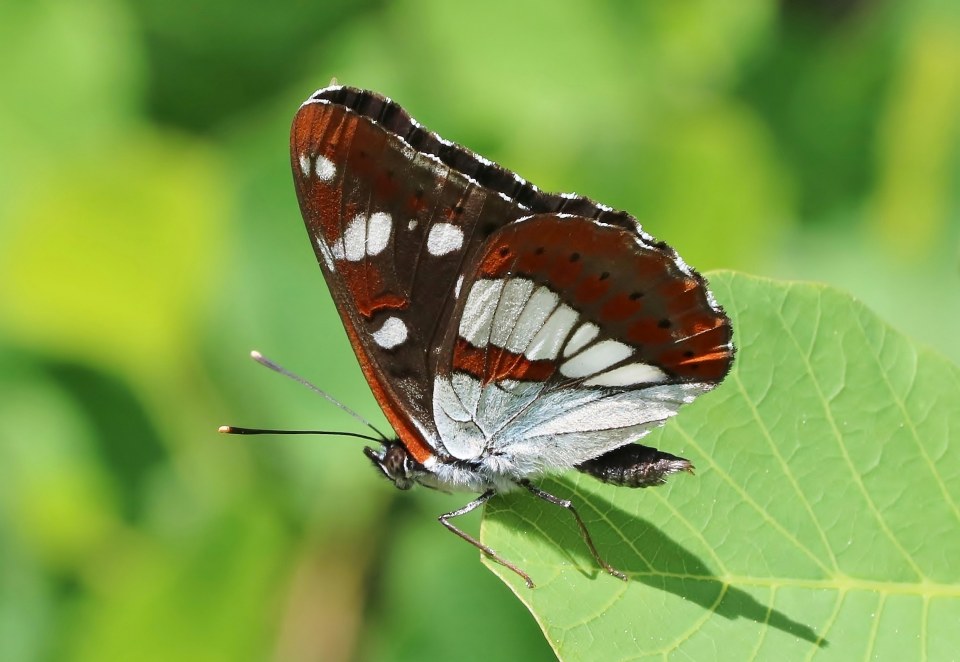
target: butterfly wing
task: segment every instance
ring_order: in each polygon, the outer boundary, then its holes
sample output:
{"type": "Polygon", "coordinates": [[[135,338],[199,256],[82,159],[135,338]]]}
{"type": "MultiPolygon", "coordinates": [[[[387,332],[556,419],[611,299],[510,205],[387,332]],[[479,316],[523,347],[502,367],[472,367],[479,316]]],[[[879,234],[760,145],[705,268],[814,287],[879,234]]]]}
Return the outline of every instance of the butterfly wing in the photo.
{"type": "Polygon", "coordinates": [[[702,278],[683,264],[672,250],[641,232],[633,218],[578,196],[543,193],[516,175],[424,129],[395,103],[375,93],[336,86],[317,91],[298,111],[291,132],[291,163],[300,207],[319,262],[365,376],[385,414],[410,453],[421,463],[434,454],[464,459],[509,452],[545,466],[567,466],[633,440],[674,413],[680,404],[720,382],[732,361],[729,321],[712,301],[702,278]]]}
{"type": "Polygon", "coordinates": [[[702,277],[684,264],[672,249],[642,233],[634,222],[607,223],[582,216],[539,214],[511,223],[491,235],[471,261],[444,345],[434,384],[434,419],[445,450],[458,459],[500,461],[505,472],[519,475],[576,465],[633,441],[674,415],[680,406],[717,385],[729,371],[733,356],[730,321],[712,298],[702,277]]]}
{"type": "Polygon", "coordinates": [[[504,224],[529,212],[522,203],[502,191],[524,195],[524,188],[512,174],[423,129],[396,104],[378,94],[337,86],[318,91],[299,109],[291,129],[291,163],[300,207],[319,263],[366,378],[390,422],[412,455],[422,463],[433,451],[432,387],[439,347],[455,303],[454,290],[465,263],[485,237],[504,224]]]}

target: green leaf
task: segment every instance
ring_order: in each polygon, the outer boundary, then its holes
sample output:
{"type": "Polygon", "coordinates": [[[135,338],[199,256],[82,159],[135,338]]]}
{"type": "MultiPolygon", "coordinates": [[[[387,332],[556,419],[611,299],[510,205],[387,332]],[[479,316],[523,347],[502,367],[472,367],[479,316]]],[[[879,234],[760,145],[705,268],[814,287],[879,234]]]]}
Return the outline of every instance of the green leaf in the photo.
{"type": "Polygon", "coordinates": [[[619,660],[680,654],[689,659],[949,659],[960,643],[960,455],[949,444],[960,424],[960,368],[898,334],[851,297],[824,286],[777,282],[720,272],[711,278],[712,288],[733,318],[738,352],[735,369],[722,386],[698,400],[643,443],[688,457],[697,466],[697,476],[680,475],[663,488],[634,490],[603,485],[586,476],[572,473],[542,482],[545,489],[575,502],[603,556],[631,577],[626,584],[598,569],[567,512],[519,492],[490,502],[482,527],[482,540],[531,574],[538,587],[530,591],[509,569],[487,562],[533,613],[558,655],[565,660],[619,660]]]}

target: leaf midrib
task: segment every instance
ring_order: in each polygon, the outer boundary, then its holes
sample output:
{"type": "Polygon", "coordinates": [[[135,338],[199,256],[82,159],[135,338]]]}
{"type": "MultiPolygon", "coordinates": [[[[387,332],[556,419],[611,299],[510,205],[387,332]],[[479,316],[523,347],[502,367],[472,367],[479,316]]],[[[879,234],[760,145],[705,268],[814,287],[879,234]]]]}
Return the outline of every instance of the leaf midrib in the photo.
{"type": "MultiPolygon", "coordinates": [[[[642,571],[626,572],[630,579],[644,578],[661,578],[696,581],[710,581],[734,587],[750,586],[774,589],[787,588],[798,588],[811,590],[854,591],[872,592],[889,596],[897,595],[936,598],[960,598],[960,585],[926,581],[908,582],[883,581],[844,576],[839,576],[822,579],[783,578],[760,577],[730,574],[706,575],[659,571],[646,572],[642,571]]],[[[563,566],[556,565],[556,569],[561,570],[563,566]]],[[[550,567],[549,563],[542,567],[550,567]]]]}

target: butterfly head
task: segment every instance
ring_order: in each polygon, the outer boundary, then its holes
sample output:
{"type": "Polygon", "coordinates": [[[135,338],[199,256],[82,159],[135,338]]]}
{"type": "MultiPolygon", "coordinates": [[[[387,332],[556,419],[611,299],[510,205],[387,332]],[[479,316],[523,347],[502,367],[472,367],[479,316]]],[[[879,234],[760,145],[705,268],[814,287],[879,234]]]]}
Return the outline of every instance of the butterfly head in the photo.
{"type": "Polygon", "coordinates": [[[422,473],[422,468],[418,470],[420,466],[411,456],[398,439],[385,445],[383,449],[378,450],[368,447],[364,447],[364,452],[373,463],[389,480],[393,481],[397,488],[403,490],[410,489],[417,481],[418,475],[422,473]]]}

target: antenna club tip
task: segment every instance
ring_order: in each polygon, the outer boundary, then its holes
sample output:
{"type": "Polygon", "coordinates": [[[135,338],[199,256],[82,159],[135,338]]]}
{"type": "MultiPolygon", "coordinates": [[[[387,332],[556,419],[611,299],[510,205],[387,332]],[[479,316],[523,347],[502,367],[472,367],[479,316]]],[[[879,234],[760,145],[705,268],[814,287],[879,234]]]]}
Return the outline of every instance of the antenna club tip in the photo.
{"type": "Polygon", "coordinates": [[[263,355],[258,351],[253,349],[250,353],[250,357],[254,360],[256,361],[260,361],[263,359],[263,355]]]}
{"type": "Polygon", "coordinates": [[[232,432],[232,430],[231,426],[226,425],[223,425],[219,426],[218,431],[220,433],[228,434],[232,432]]]}

